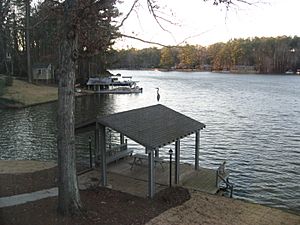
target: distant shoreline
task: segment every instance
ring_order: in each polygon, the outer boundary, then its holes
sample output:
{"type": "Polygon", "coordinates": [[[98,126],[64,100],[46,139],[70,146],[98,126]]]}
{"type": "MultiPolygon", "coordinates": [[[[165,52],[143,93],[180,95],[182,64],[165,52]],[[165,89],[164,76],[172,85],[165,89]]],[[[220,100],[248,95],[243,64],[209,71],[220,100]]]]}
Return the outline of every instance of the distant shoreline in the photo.
{"type": "Polygon", "coordinates": [[[299,74],[293,73],[295,74],[277,73],[260,73],[257,71],[239,71],[233,70],[229,71],[219,70],[210,70],[192,69],[173,69],[155,68],[114,68],[112,69],[108,69],[111,71],[118,70],[137,71],[151,71],[170,72],[201,72],[220,73],[224,74],[228,73],[233,74],[238,74],[242,75],[247,74],[266,75],[274,75],[293,76],[299,76],[299,74]]]}

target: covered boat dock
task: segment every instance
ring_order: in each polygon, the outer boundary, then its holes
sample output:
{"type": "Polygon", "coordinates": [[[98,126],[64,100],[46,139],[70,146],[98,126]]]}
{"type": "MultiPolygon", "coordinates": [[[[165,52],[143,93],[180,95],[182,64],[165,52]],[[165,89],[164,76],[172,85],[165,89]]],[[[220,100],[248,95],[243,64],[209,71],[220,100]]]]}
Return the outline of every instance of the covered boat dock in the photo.
{"type": "MultiPolygon", "coordinates": [[[[162,168],[158,169],[160,167],[155,165],[157,162],[161,162],[159,155],[162,147],[175,143],[174,180],[175,185],[184,184],[188,186],[195,181],[192,179],[179,180],[183,177],[180,175],[188,170],[186,166],[180,165],[180,157],[181,149],[180,140],[185,137],[195,133],[194,171],[197,173],[188,173],[196,176],[205,175],[204,181],[211,184],[207,186],[212,186],[218,190],[219,181],[225,180],[227,176],[220,176],[222,171],[225,175],[224,167],[220,167],[217,171],[209,169],[199,168],[199,161],[200,137],[200,132],[206,125],[171,109],[163,105],[156,105],[122,112],[100,117],[93,121],[89,121],[76,126],[76,133],[78,133],[95,130],[95,161],[101,165],[101,186],[108,186],[108,163],[112,161],[110,156],[107,154],[108,150],[106,136],[106,129],[109,128],[114,130],[120,134],[120,148],[117,154],[124,157],[133,152],[127,149],[127,144],[124,140],[124,136],[134,141],[144,147],[146,153],[142,157],[138,154],[134,155],[131,160],[131,167],[127,162],[122,160],[121,166],[114,165],[111,170],[117,173],[125,175],[137,175],[137,172],[132,170],[133,165],[137,159],[144,160],[147,166],[148,188],[148,197],[152,198],[156,192],[155,188],[156,178],[155,173],[159,171],[161,179],[165,179],[169,174],[163,168],[163,164],[168,165],[166,162],[162,162],[162,168]],[[221,178],[218,182],[218,177],[221,178]]],[[[116,160],[119,158],[115,155],[113,159],[116,160]]],[[[205,192],[211,192],[210,189],[205,192]]],[[[191,166],[188,166],[190,171],[191,166]]],[[[140,168],[139,172],[143,171],[140,168]]],[[[146,171],[144,170],[144,176],[146,171]]]]}

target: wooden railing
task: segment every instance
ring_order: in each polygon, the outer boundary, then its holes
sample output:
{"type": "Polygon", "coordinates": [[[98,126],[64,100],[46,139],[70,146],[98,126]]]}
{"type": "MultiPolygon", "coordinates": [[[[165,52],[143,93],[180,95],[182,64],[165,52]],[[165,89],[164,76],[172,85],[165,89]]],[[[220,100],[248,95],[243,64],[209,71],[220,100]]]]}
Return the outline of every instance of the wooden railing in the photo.
{"type": "MultiPolygon", "coordinates": [[[[123,144],[122,144],[112,147],[108,149],[107,148],[106,155],[106,162],[107,164],[118,160],[127,156],[132,155],[133,151],[132,149],[128,149],[127,146],[127,141],[123,144]]],[[[97,159],[95,159],[96,166],[101,164],[101,156],[100,154],[97,159]]]]}
{"type": "Polygon", "coordinates": [[[216,185],[219,189],[220,185],[221,182],[222,184],[222,182],[226,185],[225,190],[230,190],[230,197],[232,197],[233,191],[233,184],[229,182],[229,173],[226,169],[225,164],[226,166],[226,161],[224,161],[218,168],[216,172],[216,185]]]}

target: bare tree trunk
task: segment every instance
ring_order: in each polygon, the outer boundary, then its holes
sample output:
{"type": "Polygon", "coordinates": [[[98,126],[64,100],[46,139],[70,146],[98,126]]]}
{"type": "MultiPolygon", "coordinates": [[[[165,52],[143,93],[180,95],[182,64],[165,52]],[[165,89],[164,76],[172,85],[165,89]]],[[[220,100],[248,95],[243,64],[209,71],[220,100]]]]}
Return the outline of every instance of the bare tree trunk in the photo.
{"type": "Polygon", "coordinates": [[[29,31],[30,25],[30,0],[26,0],[26,19],[26,43],[27,61],[27,66],[28,82],[32,83],[32,73],[31,62],[30,45],[30,35],[29,31]]]}
{"type": "Polygon", "coordinates": [[[75,95],[74,91],[75,77],[76,64],[78,56],[77,52],[78,44],[76,28],[70,25],[72,21],[71,10],[73,6],[69,3],[74,1],[69,0],[66,4],[65,20],[64,39],[61,44],[60,51],[60,69],[58,97],[58,157],[59,179],[58,211],[63,215],[68,215],[77,214],[81,207],[76,170],[75,134],[74,128],[75,124],[74,112],[75,110],[75,95]]]}

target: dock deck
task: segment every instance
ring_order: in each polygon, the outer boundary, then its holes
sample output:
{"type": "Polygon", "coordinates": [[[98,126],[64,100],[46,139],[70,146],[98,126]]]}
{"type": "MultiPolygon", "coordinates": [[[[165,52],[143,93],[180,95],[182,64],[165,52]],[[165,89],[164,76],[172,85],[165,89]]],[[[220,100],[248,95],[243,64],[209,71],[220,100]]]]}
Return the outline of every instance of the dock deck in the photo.
{"type": "MultiPolygon", "coordinates": [[[[134,165],[132,168],[132,164],[134,159],[133,157],[128,157],[117,162],[109,164],[107,169],[108,175],[108,184],[112,189],[130,193],[134,195],[140,196],[144,197],[147,196],[148,178],[148,168],[147,162],[141,165],[134,165]]],[[[198,171],[194,171],[194,166],[189,164],[180,164],[180,181],[179,185],[187,188],[204,192],[212,194],[216,194],[219,190],[216,184],[216,170],[205,168],[200,167],[198,171]]],[[[162,162],[163,167],[158,163],[155,168],[155,188],[156,192],[157,192],[169,186],[169,162],[162,162]]],[[[101,176],[99,170],[94,170],[85,175],[89,178],[86,180],[99,180],[101,176]]],[[[174,186],[174,172],[173,172],[172,180],[174,186]]],[[[173,169],[174,167],[173,163],[172,165],[173,169]]],[[[80,183],[84,183],[82,180],[80,183]]]]}

